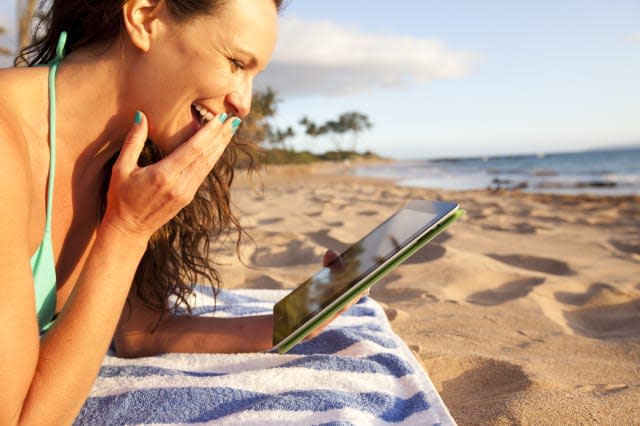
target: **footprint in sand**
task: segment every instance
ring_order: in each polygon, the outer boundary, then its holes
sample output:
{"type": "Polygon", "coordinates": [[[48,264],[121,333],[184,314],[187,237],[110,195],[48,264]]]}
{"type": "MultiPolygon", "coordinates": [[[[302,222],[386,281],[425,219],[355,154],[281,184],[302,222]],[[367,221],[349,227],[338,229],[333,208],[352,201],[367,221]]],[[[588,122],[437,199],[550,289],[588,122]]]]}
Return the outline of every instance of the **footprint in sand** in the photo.
{"type": "Polygon", "coordinates": [[[487,219],[488,215],[478,211],[468,211],[467,214],[468,218],[472,219],[474,221],[478,221],[482,220],[487,219]]]}
{"type": "Polygon", "coordinates": [[[508,255],[488,254],[486,255],[496,260],[511,266],[534,271],[541,272],[553,275],[565,276],[570,275],[574,275],[575,273],[566,262],[561,261],[549,258],[515,254],[513,255],[508,255]]]}
{"type": "MultiPolygon", "coordinates": [[[[442,382],[441,396],[446,400],[457,401],[456,404],[447,404],[455,418],[457,410],[473,409],[473,405],[482,406],[485,412],[503,412],[504,399],[500,395],[515,394],[525,390],[531,386],[532,382],[522,368],[517,365],[505,361],[487,358],[467,357],[461,359],[446,359],[447,371],[464,371],[459,376],[442,382]]],[[[487,423],[491,424],[488,418],[483,420],[487,423]]]]}
{"type": "Polygon", "coordinates": [[[606,297],[610,295],[619,296],[624,296],[624,294],[611,285],[604,283],[596,283],[591,285],[587,291],[583,293],[559,292],[555,292],[555,299],[564,304],[578,306],[584,305],[599,298],[606,297]]]}
{"type": "Polygon", "coordinates": [[[405,319],[409,317],[409,314],[405,311],[394,308],[388,307],[387,306],[384,310],[387,317],[389,321],[392,321],[405,319]]]}
{"type": "Polygon", "coordinates": [[[378,211],[370,210],[365,210],[357,213],[358,215],[363,216],[374,216],[378,214],[378,211]]]}
{"type": "Polygon", "coordinates": [[[371,295],[374,299],[382,301],[384,303],[395,303],[405,301],[413,301],[421,299],[428,303],[435,303],[440,302],[438,298],[424,290],[413,288],[401,287],[394,283],[403,279],[403,275],[392,271],[390,274],[382,279],[371,288],[371,295]]]}
{"type": "Polygon", "coordinates": [[[619,240],[609,240],[609,243],[618,250],[628,254],[640,254],[640,240],[621,241],[619,240]]]}
{"type": "Polygon", "coordinates": [[[433,240],[433,242],[440,244],[443,244],[451,239],[452,237],[451,233],[447,232],[449,231],[445,231],[442,233],[433,240]]]}
{"type": "Polygon", "coordinates": [[[522,223],[518,223],[507,226],[489,225],[483,225],[482,228],[486,230],[492,230],[506,232],[514,232],[520,234],[534,234],[537,232],[538,228],[527,223],[523,222],[522,223]]]}
{"type": "Polygon", "coordinates": [[[340,227],[344,225],[344,222],[340,221],[336,221],[332,222],[327,222],[326,225],[332,227],[337,228],[335,227],[340,227]]]}
{"type": "Polygon", "coordinates": [[[626,303],[613,304],[601,306],[588,307],[565,313],[564,315],[567,321],[567,325],[576,333],[588,337],[606,340],[613,339],[623,339],[627,338],[636,339],[640,332],[640,298],[626,303]]]}
{"type": "MultiPolygon", "coordinates": [[[[485,214],[489,216],[501,215],[505,213],[505,212],[504,208],[500,205],[496,203],[488,203],[486,204],[481,204],[477,205],[481,210],[483,214],[485,214]]],[[[473,202],[469,203],[473,205],[473,202]]]]}
{"type": "Polygon", "coordinates": [[[581,385],[576,387],[578,390],[592,394],[603,395],[608,395],[620,392],[629,389],[629,386],[625,384],[592,384],[590,385],[581,385]]]}
{"type": "Polygon", "coordinates": [[[371,295],[374,299],[383,301],[389,303],[396,303],[406,301],[415,301],[421,299],[428,303],[435,303],[440,300],[434,296],[429,294],[422,290],[404,287],[390,288],[385,288],[377,284],[371,289],[371,295]]]}
{"type": "Polygon", "coordinates": [[[446,248],[438,244],[431,243],[425,246],[419,250],[403,263],[408,265],[425,263],[429,262],[434,261],[444,256],[446,252],[446,248]]]}
{"type": "Polygon", "coordinates": [[[277,218],[271,218],[263,219],[258,221],[258,224],[263,225],[268,225],[278,223],[283,221],[284,219],[280,217],[275,217],[277,218]]]}
{"type": "Polygon", "coordinates": [[[323,205],[327,204],[331,202],[331,198],[322,198],[314,195],[314,196],[309,197],[310,202],[311,204],[315,204],[315,203],[323,205]]]}
{"type": "Polygon", "coordinates": [[[466,298],[466,301],[473,304],[480,305],[490,306],[502,304],[510,301],[527,296],[535,287],[545,283],[545,278],[535,277],[531,277],[529,278],[519,279],[505,283],[498,288],[474,293],[470,295],[466,298]]]}
{"type": "Polygon", "coordinates": [[[301,241],[293,240],[286,244],[278,245],[273,248],[263,247],[258,248],[251,257],[251,261],[254,266],[261,267],[268,267],[283,266],[318,263],[318,257],[313,247],[310,246],[301,241]]]}
{"type": "Polygon", "coordinates": [[[556,300],[566,305],[578,306],[582,308],[563,313],[568,326],[577,334],[593,338],[608,339],[635,337],[640,333],[640,299],[633,300],[633,296],[605,283],[594,283],[584,293],[560,292],[555,293],[556,300]]]}
{"type": "Polygon", "coordinates": [[[535,214],[530,216],[530,220],[531,219],[538,221],[548,222],[554,225],[564,224],[568,221],[561,217],[547,215],[539,214],[535,214]]]}
{"type": "Polygon", "coordinates": [[[314,243],[318,245],[332,250],[337,252],[341,252],[345,250],[349,245],[342,242],[334,238],[329,236],[330,229],[326,229],[318,231],[304,234],[311,239],[314,243]]]}

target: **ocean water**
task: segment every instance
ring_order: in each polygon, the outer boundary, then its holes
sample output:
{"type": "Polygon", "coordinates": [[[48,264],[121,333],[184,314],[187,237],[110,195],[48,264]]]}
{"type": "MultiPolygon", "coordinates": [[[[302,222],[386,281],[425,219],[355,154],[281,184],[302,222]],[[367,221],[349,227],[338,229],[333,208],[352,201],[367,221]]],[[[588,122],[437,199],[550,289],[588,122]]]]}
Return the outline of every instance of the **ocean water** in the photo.
{"type": "Polygon", "coordinates": [[[640,147],[631,148],[539,155],[523,155],[449,159],[400,161],[384,164],[354,167],[351,171],[352,175],[378,177],[392,179],[401,185],[452,190],[495,189],[507,189],[531,192],[544,192],[569,194],[620,195],[640,195],[640,147]]]}

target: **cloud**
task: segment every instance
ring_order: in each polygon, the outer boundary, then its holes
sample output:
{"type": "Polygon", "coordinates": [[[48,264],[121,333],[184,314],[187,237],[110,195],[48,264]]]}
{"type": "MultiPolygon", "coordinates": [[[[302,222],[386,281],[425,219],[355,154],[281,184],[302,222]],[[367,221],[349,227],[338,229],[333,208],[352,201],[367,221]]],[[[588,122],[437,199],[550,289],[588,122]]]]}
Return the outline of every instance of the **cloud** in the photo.
{"type": "Polygon", "coordinates": [[[636,32],[638,33],[634,33],[627,35],[626,40],[627,42],[632,43],[640,43],[640,32],[636,32]]]}
{"type": "Polygon", "coordinates": [[[15,19],[15,13],[14,9],[16,5],[8,2],[0,6],[0,27],[4,28],[9,32],[15,31],[16,24],[15,19]]]}
{"type": "Polygon", "coordinates": [[[439,79],[458,78],[468,74],[480,56],[469,52],[453,51],[437,39],[422,39],[417,37],[373,34],[354,28],[345,27],[329,21],[305,21],[295,18],[282,18],[279,41],[270,66],[256,82],[257,88],[272,87],[279,93],[287,95],[346,95],[391,87],[406,87],[439,79]]]}

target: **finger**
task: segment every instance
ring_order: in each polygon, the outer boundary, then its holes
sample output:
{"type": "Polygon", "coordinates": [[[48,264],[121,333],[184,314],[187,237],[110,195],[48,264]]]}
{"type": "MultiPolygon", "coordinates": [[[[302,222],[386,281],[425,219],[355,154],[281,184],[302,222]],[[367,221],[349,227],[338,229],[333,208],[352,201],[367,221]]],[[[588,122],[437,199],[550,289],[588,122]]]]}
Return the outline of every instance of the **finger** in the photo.
{"type": "Polygon", "coordinates": [[[179,173],[193,165],[195,161],[206,159],[218,151],[220,156],[230,141],[233,134],[232,128],[231,119],[226,119],[226,114],[221,114],[211,120],[207,123],[187,141],[175,149],[173,153],[158,163],[162,167],[168,167],[179,173]]]}
{"type": "Polygon", "coordinates": [[[231,142],[236,131],[241,122],[239,118],[233,117],[235,118],[230,119],[225,122],[220,130],[219,134],[222,139],[223,143],[214,143],[206,145],[209,149],[205,156],[204,155],[206,174],[207,174],[212,170],[231,142]]]}
{"type": "Polygon", "coordinates": [[[231,141],[235,131],[233,121],[237,119],[234,118],[225,122],[220,129],[216,137],[203,148],[199,155],[195,156],[192,161],[183,171],[182,175],[188,187],[199,186],[205,178],[211,171],[225,151],[231,141]]]}
{"type": "Polygon", "coordinates": [[[224,121],[218,133],[218,138],[222,138],[222,143],[209,143],[206,145],[207,149],[203,158],[205,161],[205,175],[208,174],[215,165],[224,152],[227,147],[230,143],[233,137],[241,123],[240,119],[236,117],[232,117],[224,121]]]}
{"type": "Polygon", "coordinates": [[[148,123],[145,115],[140,111],[136,111],[133,125],[126,137],[120,153],[116,163],[122,168],[126,170],[133,170],[137,165],[138,159],[147,139],[148,131],[148,123]]]}

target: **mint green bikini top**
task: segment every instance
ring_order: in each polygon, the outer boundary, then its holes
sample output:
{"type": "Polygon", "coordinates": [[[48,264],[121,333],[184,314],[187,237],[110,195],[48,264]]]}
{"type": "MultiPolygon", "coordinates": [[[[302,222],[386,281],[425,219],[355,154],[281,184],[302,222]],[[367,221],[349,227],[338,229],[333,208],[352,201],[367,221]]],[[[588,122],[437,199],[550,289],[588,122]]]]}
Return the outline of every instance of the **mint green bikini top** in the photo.
{"type": "Polygon", "coordinates": [[[54,322],[56,303],[56,263],[54,257],[51,236],[51,224],[55,169],[55,158],[56,146],[55,142],[56,130],[55,82],[58,66],[63,57],[67,34],[63,31],[58,42],[55,59],[49,65],[49,126],[50,162],[48,180],[45,229],[42,242],[30,260],[35,289],[36,310],[40,332],[46,331],[54,322]]]}

